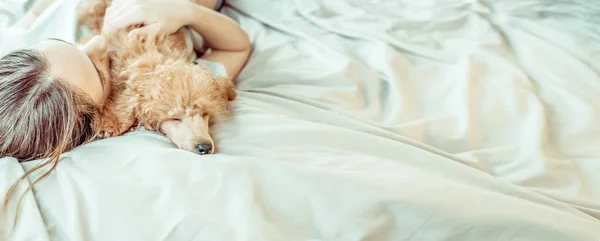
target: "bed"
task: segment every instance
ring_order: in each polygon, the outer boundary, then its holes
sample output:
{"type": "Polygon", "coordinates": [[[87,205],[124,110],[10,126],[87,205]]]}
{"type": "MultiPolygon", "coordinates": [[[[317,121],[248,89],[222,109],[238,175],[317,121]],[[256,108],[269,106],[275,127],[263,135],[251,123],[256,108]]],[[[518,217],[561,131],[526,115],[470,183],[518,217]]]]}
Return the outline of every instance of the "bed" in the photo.
{"type": "MultiPolygon", "coordinates": [[[[2,240],[104,240],[151,241],[208,240],[215,241],[328,240],[401,241],[455,240],[460,241],[503,240],[598,241],[600,237],[600,3],[595,1],[495,0],[229,0],[222,12],[238,22],[250,36],[255,50],[238,80],[239,98],[232,105],[235,114],[231,120],[217,125],[218,155],[200,156],[177,149],[164,136],[142,130],[114,138],[92,142],[65,154],[57,169],[25,196],[19,221],[12,232],[5,225],[2,240]]],[[[74,41],[74,8],[77,0],[57,0],[33,27],[43,28],[42,37],[57,37],[74,41]]],[[[0,193],[5,193],[12,182],[38,162],[19,163],[13,158],[0,159],[0,193]]],[[[0,1],[0,25],[3,29],[28,6],[24,0],[0,1]]],[[[5,49],[16,41],[26,42],[38,38],[24,32],[19,39],[0,39],[0,46],[5,49]]]]}

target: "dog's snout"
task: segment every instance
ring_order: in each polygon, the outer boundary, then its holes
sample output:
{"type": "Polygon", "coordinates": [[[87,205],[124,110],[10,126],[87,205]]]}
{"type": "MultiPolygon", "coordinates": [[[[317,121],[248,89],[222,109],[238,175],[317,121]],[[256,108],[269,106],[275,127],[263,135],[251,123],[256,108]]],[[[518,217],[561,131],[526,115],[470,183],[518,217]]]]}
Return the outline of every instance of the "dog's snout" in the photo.
{"type": "Polygon", "coordinates": [[[207,154],[211,154],[212,152],[213,146],[210,144],[197,144],[196,146],[196,150],[197,150],[199,154],[203,155],[207,154]]]}

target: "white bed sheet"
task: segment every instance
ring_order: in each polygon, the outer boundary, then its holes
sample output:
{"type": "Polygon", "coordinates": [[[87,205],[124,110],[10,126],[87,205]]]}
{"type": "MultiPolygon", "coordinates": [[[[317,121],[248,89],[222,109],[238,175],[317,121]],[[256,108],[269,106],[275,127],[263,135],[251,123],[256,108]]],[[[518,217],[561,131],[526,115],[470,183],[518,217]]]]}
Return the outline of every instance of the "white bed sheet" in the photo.
{"type": "MultiPolygon", "coordinates": [[[[439,240],[500,240],[597,241],[600,237],[600,71],[600,4],[589,1],[552,1],[369,0],[229,0],[223,11],[239,23],[249,34],[256,49],[239,79],[239,98],[234,104],[235,118],[219,125],[216,137],[220,154],[200,157],[174,148],[165,137],[149,132],[134,132],[121,137],[94,142],[68,153],[53,174],[35,187],[24,203],[21,219],[13,232],[3,232],[7,240],[439,240]]],[[[72,41],[72,10],[77,0],[59,1],[41,24],[45,34],[23,34],[21,38],[33,42],[43,37],[60,37],[72,41]]],[[[19,164],[15,159],[0,159],[0,193],[37,162],[19,164]]],[[[6,52],[8,39],[5,34],[0,43],[6,52]]]]}

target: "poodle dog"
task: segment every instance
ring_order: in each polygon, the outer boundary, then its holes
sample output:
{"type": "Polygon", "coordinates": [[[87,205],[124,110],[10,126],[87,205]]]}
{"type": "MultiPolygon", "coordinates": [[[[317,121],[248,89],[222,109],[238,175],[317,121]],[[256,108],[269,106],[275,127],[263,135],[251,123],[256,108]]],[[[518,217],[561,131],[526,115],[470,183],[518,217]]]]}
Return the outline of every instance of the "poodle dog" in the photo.
{"type": "MultiPolygon", "coordinates": [[[[123,30],[107,38],[108,52],[113,80],[108,101],[101,113],[100,120],[94,124],[101,139],[120,135],[140,124],[147,130],[157,131],[167,136],[171,142],[179,148],[199,154],[211,154],[215,152],[215,145],[209,130],[212,123],[221,120],[229,114],[228,103],[237,97],[234,82],[229,78],[214,77],[211,71],[204,66],[195,64],[191,61],[193,53],[187,49],[190,31],[184,27],[173,34],[152,39],[144,37],[128,38],[128,30],[123,30]]],[[[80,26],[89,28],[90,35],[100,34],[105,10],[110,4],[110,0],[83,0],[78,7],[78,17],[80,26]]],[[[80,41],[90,37],[82,37],[80,41]]]]}

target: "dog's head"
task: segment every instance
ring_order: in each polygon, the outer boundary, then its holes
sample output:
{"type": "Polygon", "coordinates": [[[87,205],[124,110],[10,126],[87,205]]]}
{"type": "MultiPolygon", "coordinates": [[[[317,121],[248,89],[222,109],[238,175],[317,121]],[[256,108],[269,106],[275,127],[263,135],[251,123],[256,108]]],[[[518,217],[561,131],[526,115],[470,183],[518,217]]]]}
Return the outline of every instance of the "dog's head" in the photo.
{"type": "Polygon", "coordinates": [[[228,101],[235,99],[235,87],[230,79],[220,78],[215,78],[207,68],[198,65],[180,62],[159,65],[152,71],[142,77],[147,84],[147,90],[142,97],[143,102],[140,106],[141,110],[139,112],[143,124],[164,134],[179,148],[199,154],[211,154],[215,152],[216,146],[210,132],[211,123],[229,116],[228,101]]]}

